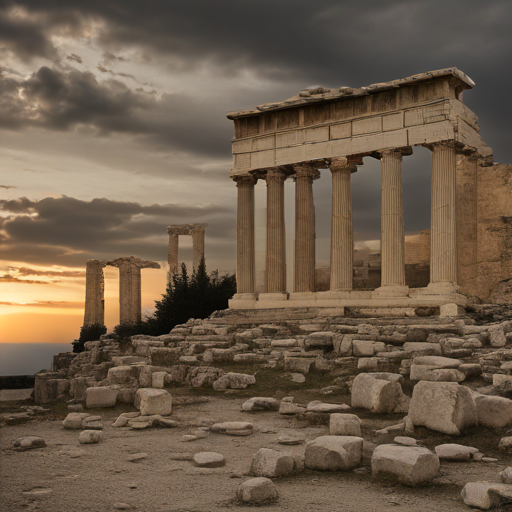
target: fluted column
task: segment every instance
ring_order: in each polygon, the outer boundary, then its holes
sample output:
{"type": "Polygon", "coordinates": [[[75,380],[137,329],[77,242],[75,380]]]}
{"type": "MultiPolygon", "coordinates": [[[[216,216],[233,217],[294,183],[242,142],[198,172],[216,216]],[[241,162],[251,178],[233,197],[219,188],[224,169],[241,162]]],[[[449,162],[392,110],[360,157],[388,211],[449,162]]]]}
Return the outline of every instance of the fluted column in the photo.
{"type": "Polygon", "coordinates": [[[86,288],[85,301],[84,326],[97,324],[104,325],[104,277],[103,268],[107,265],[107,261],[97,259],[87,261],[86,266],[86,288]]]}
{"type": "Polygon", "coordinates": [[[205,255],[205,227],[201,226],[191,228],[190,233],[192,237],[193,247],[193,270],[196,271],[200,265],[201,259],[203,259],[205,255]]]}
{"type": "Polygon", "coordinates": [[[178,272],[178,261],[179,239],[179,234],[173,230],[168,229],[169,239],[168,253],[169,275],[171,277],[178,272]]]}
{"type": "Polygon", "coordinates": [[[274,168],[267,171],[265,179],[267,183],[267,221],[266,244],[265,273],[265,293],[282,293],[286,292],[286,250],[284,204],[284,182],[286,178],[285,174],[278,168],[274,168]]]}
{"type": "Polygon", "coordinates": [[[457,255],[456,210],[456,151],[452,144],[439,143],[431,146],[432,154],[432,180],[431,221],[431,284],[429,288],[438,288],[445,287],[447,291],[455,291],[457,283],[457,255]]]}
{"type": "Polygon", "coordinates": [[[254,187],[257,181],[255,177],[251,175],[232,178],[236,181],[237,189],[237,268],[236,274],[237,280],[237,294],[253,294],[255,291],[255,216],[254,187]]]}
{"type": "Polygon", "coordinates": [[[351,186],[351,173],[356,172],[357,168],[355,163],[345,158],[338,158],[331,161],[330,169],[332,174],[332,207],[331,230],[330,275],[330,290],[352,290],[353,286],[353,228],[351,186]]]}
{"type": "Polygon", "coordinates": [[[315,212],[312,183],[314,179],[319,177],[319,173],[315,166],[310,164],[304,164],[295,166],[295,255],[294,278],[294,292],[315,292],[315,212]]]}
{"type": "Polygon", "coordinates": [[[407,294],[407,288],[405,284],[405,256],[404,223],[402,188],[402,174],[401,170],[402,154],[400,150],[394,149],[381,152],[381,169],[382,173],[381,186],[381,286],[379,290],[382,294],[401,295],[407,294]]]}
{"type": "Polygon", "coordinates": [[[134,324],[141,321],[141,269],[146,268],[152,268],[159,269],[161,265],[156,262],[147,261],[133,256],[128,257],[122,257],[108,262],[109,265],[119,268],[119,292],[120,314],[120,324],[134,324]]]}

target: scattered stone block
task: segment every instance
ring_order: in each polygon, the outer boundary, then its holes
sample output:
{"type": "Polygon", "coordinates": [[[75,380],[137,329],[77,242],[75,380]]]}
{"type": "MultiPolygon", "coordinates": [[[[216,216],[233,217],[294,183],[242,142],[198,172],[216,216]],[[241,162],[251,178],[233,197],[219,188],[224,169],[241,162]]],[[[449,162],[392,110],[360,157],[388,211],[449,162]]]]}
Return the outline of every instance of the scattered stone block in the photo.
{"type": "Polygon", "coordinates": [[[165,381],[167,374],[167,372],[153,372],[151,376],[152,381],[151,383],[151,387],[155,389],[163,389],[165,385],[165,381]]]}
{"type": "Polygon", "coordinates": [[[344,412],[350,409],[350,406],[343,404],[339,404],[325,403],[319,400],[315,400],[308,403],[306,409],[307,412],[332,413],[339,413],[344,412]]]}
{"type": "Polygon", "coordinates": [[[277,439],[277,443],[284,445],[297,445],[301,444],[305,441],[304,440],[303,436],[297,433],[284,433],[279,435],[277,439]]]}
{"type": "Polygon", "coordinates": [[[372,474],[375,478],[380,475],[393,478],[403,484],[413,486],[430,481],[437,475],[440,465],[438,456],[426,448],[418,446],[404,446],[398,445],[384,444],[377,447],[373,453],[371,461],[372,469],[372,474]]]}
{"type": "Polygon", "coordinates": [[[506,346],[507,340],[504,330],[503,325],[497,324],[498,325],[493,325],[489,327],[488,332],[489,330],[489,337],[491,346],[497,348],[501,348],[506,346]]]}
{"type": "Polygon", "coordinates": [[[410,370],[410,379],[413,381],[422,381],[445,382],[463,382],[467,378],[465,374],[457,369],[431,369],[429,366],[416,364],[412,363],[410,370]]]}
{"type": "Polygon", "coordinates": [[[512,502],[512,486],[510,485],[485,482],[470,482],[465,485],[461,493],[461,495],[466,505],[484,510],[502,506],[512,502]]]}
{"type": "Polygon", "coordinates": [[[132,367],[128,366],[116,366],[108,370],[107,379],[111,385],[119,384],[123,384],[130,383],[132,379],[132,367]]]}
{"type": "Polygon", "coordinates": [[[375,431],[374,440],[375,445],[388,444],[392,443],[395,438],[405,433],[405,423],[400,423],[400,424],[388,426],[388,427],[375,431]]]}
{"type": "Polygon", "coordinates": [[[276,502],[278,498],[278,494],[272,480],[264,477],[250,478],[239,485],[237,492],[237,496],[238,500],[244,503],[262,504],[267,503],[276,502]]]}
{"type": "Polygon", "coordinates": [[[508,436],[501,439],[498,446],[499,450],[505,452],[510,453],[512,450],[512,436],[508,436]]]}
{"type": "Polygon", "coordinates": [[[439,445],[435,447],[435,452],[441,460],[464,461],[468,461],[474,457],[472,456],[480,451],[476,448],[452,443],[447,444],[439,445]]]}
{"type": "Polygon", "coordinates": [[[352,469],[360,464],[362,455],[363,441],[362,437],[348,436],[330,436],[321,436],[311,441],[306,444],[305,458],[304,462],[306,468],[311,469],[330,471],[344,471],[352,469]]]}
{"type": "Polygon", "coordinates": [[[72,404],[67,406],[68,411],[73,412],[83,412],[84,410],[84,408],[82,404],[72,404]]]}
{"type": "Polygon", "coordinates": [[[79,433],[79,443],[82,444],[94,444],[100,442],[103,438],[103,433],[97,430],[85,430],[79,433]]]}
{"type": "Polygon", "coordinates": [[[103,429],[103,425],[102,421],[101,416],[88,416],[82,420],[82,428],[86,429],[90,429],[99,430],[103,429]]]}
{"type": "Polygon", "coordinates": [[[474,399],[477,415],[478,424],[482,426],[494,428],[502,428],[512,424],[512,400],[503,397],[475,394],[474,399]]]}
{"type": "Polygon", "coordinates": [[[271,478],[276,478],[290,475],[294,469],[294,460],[292,456],[275,450],[265,448],[261,448],[253,455],[250,470],[250,475],[271,478]]]}
{"type": "Polygon", "coordinates": [[[130,462],[137,463],[148,458],[148,455],[149,454],[141,452],[143,453],[138,453],[130,455],[126,460],[130,462]]]}
{"type": "Polygon", "coordinates": [[[464,429],[474,426],[477,420],[476,408],[470,391],[467,387],[461,386],[457,383],[434,382],[420,381],[414,388],[408,416],[414,426],[424,426],[430,429],[452,435],[459,435],[464,429]]]}
{"type": "Polygon", "coordinates": [[[246,422],[224,422],[214,424],[210,427],[210,431],[216,433],[229,435],[240,436],[244,436],[252,434],[253,430],[253,424],[246,422]]]}
{"type": "Polygon", "coordinates": [[[228,388],[233,389],[244,389],[248,386],[256,383],[255,375],[243,374],[229,372],[221,377],[213,383],[213,388],[216,390],[223,390],[228,388]]]}
{"type": "Polygon", "coordinates": [[[15,448],[21,451],[39,448],[46,447],[46,443],[44,439],[38,436],[28,436],[24,437],[21,437],[15,440],[13,444],[14,448],[15,448]]]}
{"type": "Polygon", "coordinates": [[[359,417],[353,414],[345,414],[335,413],[330,415],[329,431],[329,435],[354,436],[361,437],[361,430],[360,421],[359,417]]]}
{"type": "Polygon", "coordinates": [[[194,455],[193,458],[194,464],[199,467],[214,468],[225,466],[226,462],[225,457],[221,454],[213,452],[201,452],[194,455]]]}
{"type": "Polygon", "coordinates": [[[157,414],[165,416],[171,414],[172,410],[172,396],[165,390],[149,388],[139,388],[136,394],[136,402],[138,406],[136,405],[142,415],[152,415],[157,414]]]}
{"type": "Polygon", "coordinates": [[[108,386],[104,386],[100,387],[93,387],[87,388],[86,393],[86,408],[95,408],[114,407],[116,403],[118,393],[118,389],[113,388],[108,386]]]}
{"type": "Polygon", "coordinates": [[[285,415],[290,415],[303,414],[306,412],[306,408],[298,405],[291,402],[281,401],[280,407],[279,409],[279,413],[285,415]]]}
{"type": "Polygon", "coordinates": [[[74,412],[68,414],[62,423],[64,428],[69,429],[82,429],[82,423],[84,419],[90,416],[88,413],[82,413],[74,412]]]}
{"type": "Polygon", "coordinates": [[[293,373],[292,372],[291,377],[292,382],[299,383],[304,383],[306,379],[304,375],[300,373],[293,373]]]}
{"type": "Polygon", "coordinates": [[[408,446],[415,446],[418,444],[416,439],[412,438],[413,437],[402,436],[398,436],[394,438],[394,443],[399,445],[408,446]]]}
{"type": "Polygon", "coordinates": [[[280,400],[270,397],[253,397],[242,404],[241,411],[257,411],[268,410],[275,411],[279,410],[280,404],[280,400]]]}
{"type": "Polygon", "coordinates": [[[500,472],[498,475],[501,481],[505,484],[512,484],[512,467],[507,467],[507,468],[500,472]]]}
{"type": "Polygon", "coordinates": [[[314,361],[315,360],[311,358],[295,357],[284,357],[284,368],[289,371],[305,374],[309,373],[310,368],[314,361]]]}
{"type": "MultiPolygon", "coordinates": [[[[388,413],[393,412],[401,400],[403,393],[398,379],[390,380],[384,376],[394,374],[380,374],[359,374],[353,381],[351,396],[351,402],[352,408],[360,408],[367,409],[376,413],[388,413]]],[[[398,374],[397,377],[402,377],[398,374]]]]}
{"type": "Polygon", "coordinates": [[[357,357],[370,357],[374,355],[374,342],[367,340],[353,340],[352,343],[353,351],[353,355],[357,357]]]}

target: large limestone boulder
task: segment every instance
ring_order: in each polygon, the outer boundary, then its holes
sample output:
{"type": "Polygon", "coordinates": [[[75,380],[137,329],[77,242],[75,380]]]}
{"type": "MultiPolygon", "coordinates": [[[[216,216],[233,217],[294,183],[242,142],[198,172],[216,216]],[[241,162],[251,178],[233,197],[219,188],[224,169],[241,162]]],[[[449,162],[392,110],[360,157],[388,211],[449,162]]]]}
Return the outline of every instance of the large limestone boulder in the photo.
{"type": "Polygon", "coordinates": [[[226,462],[225,457],[221,454],[214,452],[198,452],[193,457],[194,464],[199,467],[214,468],[225,466],[226,462]]]}
{"type": "Polygon", "coordinates": [[[473,397],[475,401],[478,424],[482,426],[494,428],[502,428],[512,424],[512,400],[503,397],[495,396],[489,396],[475,393],[473,397]]]}
{"type": "Polygon", "coordinates": [[[354,436],[330,436],[321,436],[311,441],[306,444],[305,458],[304,462],[306,468],[311,469],[331,471],[342,471],[349,470],[357,466],[361,463],[363,444],[363,438],[354,436]]]}
{"type": "Polygon", "coordinates": [[[457,383],[435,382],[420,381],[414,389],[408,416],[414,426],[424,426],[430,429],[452,435],[459,435],[465,429],[476,425],[477,419],[476,408],[469,388],[462,386],[457,383]]]}
{"type": "Polygon", "coordinates": [[[343,404],[325,403],[319,400],[315,400],[308,403],[306,409],[307,412],[328,413],[328,414],[335,413],[341,413],[346,411],[350,409],[349,405],[343,404]]]}
{"type": "Polygon", "coordinates": [[[118,389],[108,386],[104,386],[100,387],[91,387],[86,390],[86,408],[96,408],[113,407],[115,406],[118,394],[118,389]]]}
{"type": "Polygon", "coordinates": [[[294,466],[294,458],[288,454],[274,450],[265,448],[262,448],[253,456],[250,471],[250,475],[272,478],[287,476],[293,472],[294,466]]]}
{"type": "Polygon", "coordinates": [[[79,435],[79,443],[82,444],[95,444],[99,442],[103,439],[103,433],[99,431],[95,430],[83,430],[79,435]]]}
{"type": "Polygon", "coordinates": [[[136,406],[140,411],[141,415],[161,415],[163,416],[170,415],[172,411],[172,397],[165,389],[141,388],[136,392],[136,406]]]}
{"type": "Polygon", "coordinates": [[[238,500],[245,503],[261,504],[275,502],[278,498],[278,494],[272,480],[264,477],[250,478],[239,485],[237,492],[237,496],[238,500]]]}
{"type": "Polygon", "coordinates": [[[330,435],[352,436],[361,437],[361,423],[359,417],[353,414],[344,414],[336,413],[330,415],[329,430],[330,435]]]}
{"type": "Polygon", "coordinates": [[[366,373],[362,373],[357,376],[353,382],[351,394],[351,402],[352,408],[360,408],[367,409],[376,413],[391,413],[398,407],[402,399],[403,395],[402,389],[399,381],[402,377],[396,374],[396,378],[391,377],[395,374],[379,373],[372,374],[366,373]]]}
{"type": "Polygon", "coordinates": [[[501,484],[485,482],[470,482],[465,485],[461,493],[464,502],[467,506],[478,508],[482,510],[486,510],[504,505],[512,502],[512,485],[501,484]]]}
{"type": "Polygon", "coordinates": [[[233,389],[244,389],[248,386],[256,383],[255,375],[243,374],[229,372],[221,377],[213,383],[213,388],[216,390],[223,390],[228,388],[233,389]]]}
{"type": "Polygon", "coordinates": [[[391,444],[384,444],[378,446],[374,451],[371,459],[372,471],[372,476],[377,476],[381,475],[397,479],[400,483],[413,486],[432,480],[437,475],[440,465],[438,456],[426,448],[418,446],[407,446],[391,444]]]}
{"type": "Polygon", "coordinates": [[[432,369],[430,366],[424,365],[412,364],[410,370],[410,379],[413,381],[423,381],[446,382],[463,382],[467,378],[465,374],[457,369],[451,368],[432,369]]]}

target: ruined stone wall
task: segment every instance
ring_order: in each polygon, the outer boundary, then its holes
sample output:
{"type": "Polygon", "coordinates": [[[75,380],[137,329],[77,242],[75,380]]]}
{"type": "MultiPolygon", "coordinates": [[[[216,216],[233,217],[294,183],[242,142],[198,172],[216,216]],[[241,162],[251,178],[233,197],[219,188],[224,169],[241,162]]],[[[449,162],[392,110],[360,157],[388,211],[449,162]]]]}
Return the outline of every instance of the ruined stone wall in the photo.
{"type": "Polygon", "coordinates": [[[491,167],[479,167],[477,176],[478,192],[477,214],[478,218],[477,245],[477,272],[475,282],[479,297],[485,301],[489,299],[492,290],[498,286],[499,282],[512,277],[512,164],[497,164],[491,167]]]}

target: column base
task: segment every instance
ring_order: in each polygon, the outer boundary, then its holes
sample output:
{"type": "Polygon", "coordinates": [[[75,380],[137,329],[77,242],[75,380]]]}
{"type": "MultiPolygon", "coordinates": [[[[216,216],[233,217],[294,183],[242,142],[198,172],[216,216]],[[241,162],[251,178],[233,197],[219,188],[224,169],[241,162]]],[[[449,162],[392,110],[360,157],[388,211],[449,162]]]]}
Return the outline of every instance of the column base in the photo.
{"type": "Polygon", "coordinates": [[[376,289],[372,293],[372,298],[403,297],[409,297],[409,286],[389,285],[386,286],[382,286],[376,289]]]}
{"type": "Polygon", "coordinates": [[[231,300],[244,301],[244,300],[249,301],[255,301],[257,297],[257,293],[236,293],[232,298],[231,300]]]}
{"type": "Polygon", "coordinates": [[[459,286],[457,284],[450,282],[432,282],[428,284],[428,285],[424,293],[434,295],[444,295],[457,294],[459,290],[459,286]]]}
{"type": "Polygon", "coordinates": [[[269,292],[265,293],[260,293],[258,297],[260,302],[261,301],[284,301],[288,300],[289,296],[290,295],[286,292],[269,292]]]}

